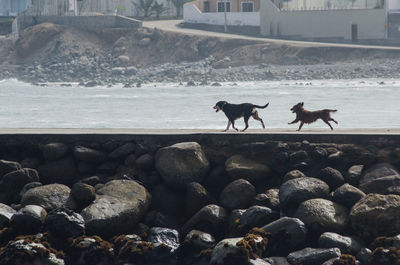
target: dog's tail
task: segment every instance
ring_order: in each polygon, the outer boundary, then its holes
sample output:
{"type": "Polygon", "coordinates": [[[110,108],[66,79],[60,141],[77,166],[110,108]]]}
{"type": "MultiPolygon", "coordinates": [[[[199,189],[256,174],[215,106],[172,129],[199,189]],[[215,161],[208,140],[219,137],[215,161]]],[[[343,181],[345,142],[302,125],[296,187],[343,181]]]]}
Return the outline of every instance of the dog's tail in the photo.
{"type": "Polygon", "coordinates": [[[327,110],[330,112],[337,112],[337,110],[335,109],[333,110],[327,110]]]}
{"type": "Polygon", "coordinates": [[[268,102],[267,104],[263,106],[255,105],[254,106],[255,108],[259,108],[263,109],[267,107],[269,104],[268,102]]]}

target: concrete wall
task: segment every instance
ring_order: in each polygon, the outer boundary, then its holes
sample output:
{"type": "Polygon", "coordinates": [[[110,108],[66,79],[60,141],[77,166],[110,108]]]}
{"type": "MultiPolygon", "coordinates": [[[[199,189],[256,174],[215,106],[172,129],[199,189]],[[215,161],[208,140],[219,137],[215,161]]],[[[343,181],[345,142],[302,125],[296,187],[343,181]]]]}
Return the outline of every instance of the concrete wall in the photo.
{"type": "MultiPolygon", "coordinates": [[[[228,0],[224,2],[230,3],[230,12],[242,12],[242,3],[252,2],[253,4],[253,11],[258,12],[259,10],[260,4],[260,0],[228,0]]],[[[190,2],[196,5],[200,10],[200,11],[204,12],[204,4],[206,1],[209,5],[209,11],[207,12],[216,12],[218,11],[217,6],[218,3],[222,3],[224,1],[218,0],[196,0],[198,1],[190,2]]]]}
{"type": "MultiPolygon", "coordinates": [[[[192,3],[188,3],[184,5],[184,23],[194,23],[214,25],[224,25],[225,21],[224,12],[210,13],[202,13],[196,5],[192,3]]],[[[227,25],[238,26],[260,26],[260,12],[226,12],[227,20],[227,25]]]]}
{"type": "Polygon", "coordinates": [[[360,9],[338,10],[298,11],[281,11],[269,0],[261,0],[260,15],[260,30],[262,35],[269,36],[297,37],[304,38],[338,38],[351,39],[351,24],[358,24],[358,39],[383,39],[387,37],[387,17],[385,8],[381,9],[360,9]]]}

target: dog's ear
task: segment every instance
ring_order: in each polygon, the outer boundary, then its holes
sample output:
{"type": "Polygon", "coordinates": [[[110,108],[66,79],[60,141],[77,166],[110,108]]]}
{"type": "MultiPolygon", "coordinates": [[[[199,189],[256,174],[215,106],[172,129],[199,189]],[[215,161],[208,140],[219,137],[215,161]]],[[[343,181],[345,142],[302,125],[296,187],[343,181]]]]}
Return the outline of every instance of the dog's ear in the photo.
{"type": "Polygon", "coordinates": [[[301,106],[304,106],[304,102],[301,102],[301,106]]]}

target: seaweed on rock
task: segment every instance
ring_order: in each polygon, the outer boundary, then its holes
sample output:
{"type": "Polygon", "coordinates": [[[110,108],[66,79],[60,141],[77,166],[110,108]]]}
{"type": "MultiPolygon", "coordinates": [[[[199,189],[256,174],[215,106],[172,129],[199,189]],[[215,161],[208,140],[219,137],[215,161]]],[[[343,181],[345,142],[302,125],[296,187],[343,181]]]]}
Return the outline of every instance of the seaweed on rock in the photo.
{"type": "Polygon", "coordinates": [[[67,264],[86,264],[84,265],[111,264],[114,259],[114,254],[113,245],[109,242],[102,239],[98,236],[81,236],[73,239],[67,251],[67,264]]]}
{"type": "Polygon", "coordinates": [[[351,255],[345,254],[341,254],[343,255],[340,255],[339,259],[335,260],[333,263],[333,265],[357,265],[357,261],[355,257],[351,255]]]}
{"type": "Polygon", "coordinates": [[[394,247],[389,247],[391,248],[386,249],[382,247],[378,247],[373,251],[371,261],[370,259],[369,265],[400,265],[400,250],[394,247]]]}

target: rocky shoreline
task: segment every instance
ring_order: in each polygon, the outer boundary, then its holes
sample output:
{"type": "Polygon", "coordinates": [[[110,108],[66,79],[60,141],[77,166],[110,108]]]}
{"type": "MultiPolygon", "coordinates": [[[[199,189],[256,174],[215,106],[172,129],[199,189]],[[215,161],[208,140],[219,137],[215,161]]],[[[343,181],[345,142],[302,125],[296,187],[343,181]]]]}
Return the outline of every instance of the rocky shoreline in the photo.
{"type": "Polygon", "coordinates": [[[73,142],[54,141],[37,143],[28,141],[3,143],[0,149],[0,221],[0,264],[144,264],[202,264],[315,265],[392,265],[400,263],[400,174],[397,169],[400,165],[400,147],[397,142],[382,141],[372,145],[271,141],[234,144],[221,142],[212,144],[191,142],[161,144],[156,141],[116,141],[111,138],[103,142],[89,140],[73,142]]]}

